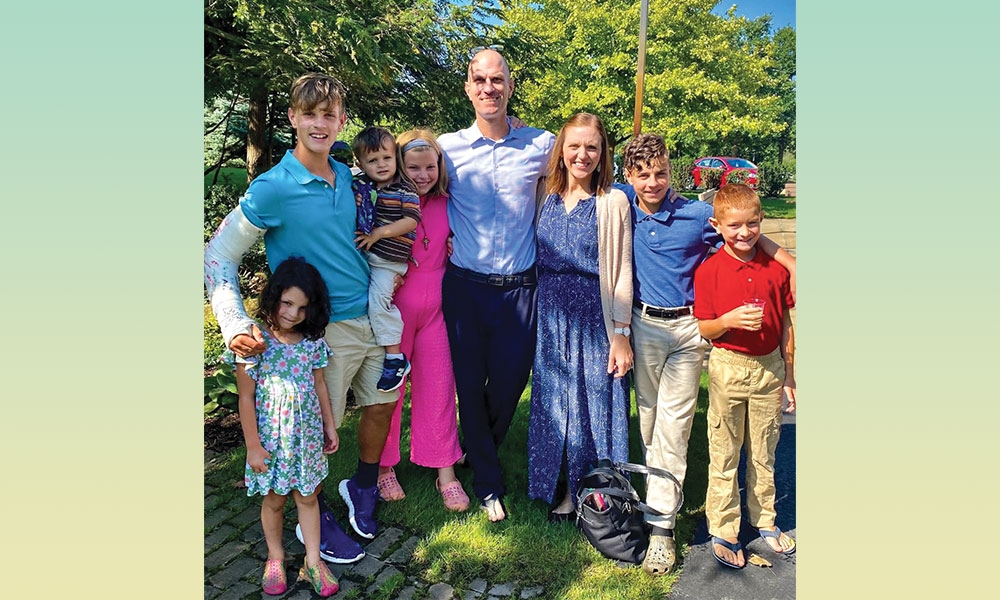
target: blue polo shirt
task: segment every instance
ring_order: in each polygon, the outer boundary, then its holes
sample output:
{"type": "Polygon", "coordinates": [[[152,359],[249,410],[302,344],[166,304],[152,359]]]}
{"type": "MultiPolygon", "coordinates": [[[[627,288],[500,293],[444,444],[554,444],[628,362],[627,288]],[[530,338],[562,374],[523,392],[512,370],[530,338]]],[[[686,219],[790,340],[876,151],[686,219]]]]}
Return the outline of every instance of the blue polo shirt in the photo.
{"type": "Polygon", "coordinates": [[[331,158],[329,162],[336,176],[336,184],[334,189],[322,178],[311,173],[288,151],[279,163],[253,181],[241,201],[242,212],[253,225],[267,230],[264,236],[265,250],[271,272],[290,255],[300,256],[318,269],[328,289],[331,307],[331,323],[366,315],[369,283],[369,266],[354,244],[356,205],[351,188],[352,176],[349,168],[331,158]]]}
{"type": "Polygon", "coordinates": [[[545,173],[555,138],[550,132],[530,127],[511,129],[506,137],[495,141],[485,137],[475,123],[470,128],[439,136],[438,141],[444,152],[444,160],[449,180],[448,216],[454,236],[453,243],[454,251],[450,259],[457,266],[481,273],[507,275],[522,272],[535,263],[535,237],[534,224],[537,182],[545,173]]]}
{"type": "Polygon", "coordinates": [[[713,207],[705,202],[685,198],[670,188],[657,213],[648,214],[638,207],[633,187],[616,184],[629,197],[633,229],[633,298],[650,305],[662,307],[676,307],[692,305],[694,301],[694,272],[705,259],[711,248],[721,245],[722,239],[707,220],[713,215],[713,207]]]}

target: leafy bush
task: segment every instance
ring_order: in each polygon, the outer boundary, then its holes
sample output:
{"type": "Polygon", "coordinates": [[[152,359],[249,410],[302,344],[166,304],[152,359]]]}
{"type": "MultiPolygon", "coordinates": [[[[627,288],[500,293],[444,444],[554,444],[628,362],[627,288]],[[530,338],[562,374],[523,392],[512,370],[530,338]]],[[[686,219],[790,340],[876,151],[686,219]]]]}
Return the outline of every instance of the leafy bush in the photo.
{"type": "Polygon", "coordinates": [[[785,183],[795,178],[795,161],[786,161],[780,164],[775,161],[766,161],[758,165],[758,193],[763,197],[775,197],[780,195],[784,188],[785,183]]]}
{"type": "Polygon", "coordinates": [[[204,367],[208,369],[219,365],[221,361],[220,356],[226,350],[224,340],[217,322],[209,307],[206,304],[203,329],[204,367]]]}
{"type": "Polygon", "coordinates": [[[672,168],[671,175],[671,186],[676,190],[691,190],[695,188],[694,179],[691,172],[694,167],[694,158],[688,157],[675,157],[671,159],[672,168]]]}
{"type": "MultiPolygon", "coordinates": [[[[207,244],[226,215],[237,205],[247,186],[245,183],[236,183],[224,177],[215,185],[209,187],[204,203],[204,242],[207,244]]],[[[262,238],[252,246],[244,257],[239,267],[238,273],[240,286],[245,296],[252,296],[258,294],[263,284],[263,278],[258,275],[268,271],[262,238]]]]}
{"type": "Polygon", "coordinates": [[[729,172],[726,178],[727,183],[738,184],[746,184],[747,179],[749,175],[749,171],[742,169],[737,169],[729,172]]]}
{"type": "Polygon", "coordinates": [[[706,189],[718,189],[721,185],[722,176],[724,171],[722,169],[714,168],[701,168],[700,173],[702,182],[702,186],[706,189]]]}
{"type": "Polygon", "coordinates": [[[204,379],[204,414],[209,414],[221,408],[225,408],[234,411],[238,409],[238,393],[236,383],[236,377],[232,366],[227,363],[221,363],[214,374],[204,379]]]}

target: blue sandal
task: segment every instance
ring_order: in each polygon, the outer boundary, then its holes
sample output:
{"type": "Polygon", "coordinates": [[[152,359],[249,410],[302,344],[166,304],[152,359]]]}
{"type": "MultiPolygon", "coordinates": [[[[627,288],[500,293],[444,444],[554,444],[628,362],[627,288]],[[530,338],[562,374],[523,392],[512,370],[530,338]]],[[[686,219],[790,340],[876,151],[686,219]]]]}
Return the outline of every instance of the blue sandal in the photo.
{"type": "Polygon", "coordinates": [[[712,551],[713,555],[717,561],[721,564],[734,569],[743,569],[746,563],[742,566],[725,560],[717,554],[714,548],[714,544],[718,544],[730,550],[735,554],[741,552],[743,548],[739,541],[732,543],[722,538],[712,536],[712,540],[713,546],[712,551]]]}
{"type": "Polygon", "coordinates": [[[785,538],[791,541],[791,547],[787,550],[775,550],[767,540],[769,539],[774,539],[778,542],[778,546],[781,547],[781,536],[784,535],[782,531],[776,525],[773,531],[762,529],[758,530],[760,536],[765,542],[770,550],[780,554],[789,555],[794,554],[796,549],[796,543],[794,539],[789,536],[785,535],[785,538]]]}

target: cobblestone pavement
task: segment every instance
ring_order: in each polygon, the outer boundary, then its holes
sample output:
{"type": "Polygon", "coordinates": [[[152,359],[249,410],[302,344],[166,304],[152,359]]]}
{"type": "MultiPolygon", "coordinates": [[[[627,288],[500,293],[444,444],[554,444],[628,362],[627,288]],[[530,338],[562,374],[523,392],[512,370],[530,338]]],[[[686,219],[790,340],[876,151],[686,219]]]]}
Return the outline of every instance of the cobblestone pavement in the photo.
{"type": "MultiPolygon", "coordinates": [[[[277,598],[292,600],[307,600],[320,597],[305,583],[295,583],[298,568],[304,559],[305,550],[294,534],[295,520],[293,515],[285,520],[283,537],[286,550],[286,570],[289,586],[285,594],[278,596],[263,595],[260,580],[267,550],[259,519],[260,505],[258,499],[243,497],[224,505],[218,495],[216,487],[205,483],[205,530],[210,532],[205,538],[205,600],[224,600],[277,598]]],[[[446,583],[431,584],[405,575],[406,567],[417,545],[418,537],[396,527],[388,527],[364,545],[366,556],[352,565],[327,564],[340,583],[340,590],[331,599],[370,598],[391,578],[402,578],[403,584],[392,597],[399,600],[427,599],[432,600],[508,600],[541,597],[543,589],[539,587],[524,588],[516,582],[489,583],[482,579],[475,579],[462,596],[446,583]]],[[[205,467],[209,468],[218,457],[206,450],[205,467]]]]}

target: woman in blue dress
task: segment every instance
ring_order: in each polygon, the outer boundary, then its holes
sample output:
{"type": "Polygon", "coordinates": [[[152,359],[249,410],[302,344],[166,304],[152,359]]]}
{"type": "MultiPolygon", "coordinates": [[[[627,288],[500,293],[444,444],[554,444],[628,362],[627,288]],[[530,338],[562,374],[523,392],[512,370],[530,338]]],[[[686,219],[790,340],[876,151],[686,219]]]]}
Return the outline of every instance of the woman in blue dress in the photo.
{"type": "Polygon", "coordinates": [[[536,352],[533,370],[528,439],[529,497],[553,503],[550,521],[568,521],[573,513],[577,481],[597,458],[628,459],[628,389],[625,375],[632,366],[632,353],[628,337],[632,299],[632,247],[629,203],[622,192],[611,187],[612,163],[605,129],[598,116],[578,112],[560,129],[547,173],[547,196],[540,208],[537,224],[538,320],[536,352]],[[554,498],[560,472],[566,477],[566,495],[554,498]]]}

